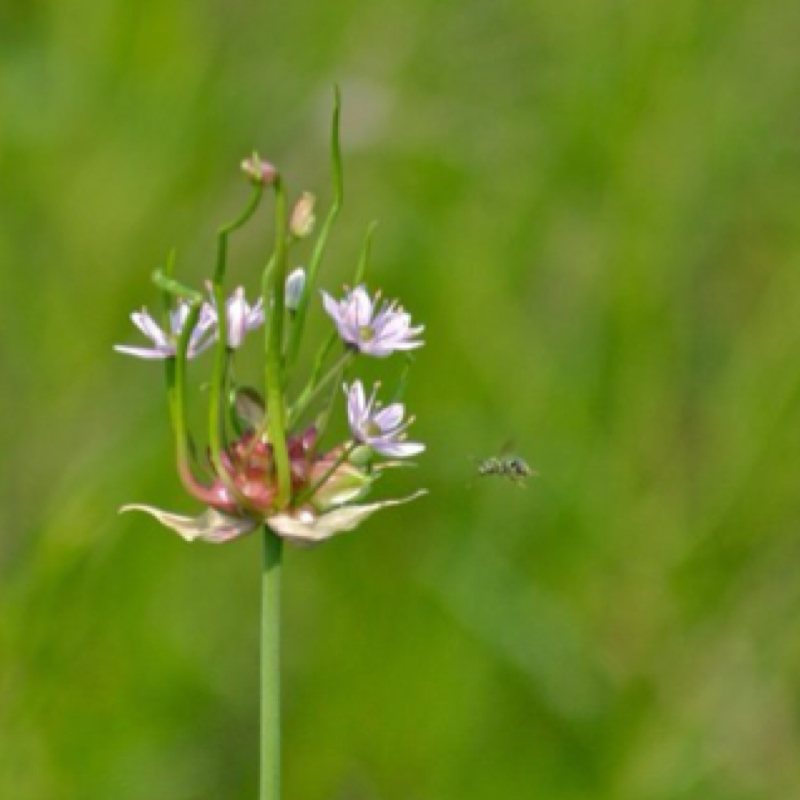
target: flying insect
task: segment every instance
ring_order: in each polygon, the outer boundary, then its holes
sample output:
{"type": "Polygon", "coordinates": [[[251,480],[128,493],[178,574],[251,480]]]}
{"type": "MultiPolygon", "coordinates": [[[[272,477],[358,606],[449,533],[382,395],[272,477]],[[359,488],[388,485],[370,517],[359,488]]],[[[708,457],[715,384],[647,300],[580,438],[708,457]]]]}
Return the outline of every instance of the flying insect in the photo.
{"type": "Polygon", "coordinates": [[[526,479],[537,474],[530,466],[524,458],[511,452],[512,447],[510,443],[503,447],[498,455],[478,461],[477,465],[478,477],[497,476],[507,478],[523,489],[527,486],[526,479]]]}

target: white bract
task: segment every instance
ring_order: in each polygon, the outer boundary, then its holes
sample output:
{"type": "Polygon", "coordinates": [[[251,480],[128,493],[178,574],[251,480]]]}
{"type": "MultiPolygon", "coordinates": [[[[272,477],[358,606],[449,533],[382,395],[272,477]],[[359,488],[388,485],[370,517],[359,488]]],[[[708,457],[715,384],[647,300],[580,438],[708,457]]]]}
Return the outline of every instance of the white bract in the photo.
{"type": "MultiPolygon", "coordinates": [[[[426,494],[426,490],[419,490],[411,496],[364,505],[339,506],[320,514],[310,507],[279,513],[265,519],[266,524],[279,536],[300,545],[314,545],[343,532],[351,531],[367,518],[380,509],[406,503],[426,494]]],[[[255,518],[226,514],[210,508],[197,517],[178,515],[147,505],[134,504],[121,507],[120,512],[139,511],[149,514],[166,527],[172,529],[187,541],[201,541],[217,544],[225,543],[239,538],[257,529],[263,523],[255,518]]]]}
{"type": "Polygon", "coordinates": [[[383,409],[375,402],[377,386],[367,401],[361,382],[356,380],[349,388],[345,384],[344,389],[347,398],[347,409],[350,428],[355,440],[370,447],[382,455],[390,457],[408,457],[421,453],[426,448],[422,443],[405,442],[405,431],[413,421],[413,417],[403,424],[405,410],[402,403],[393,403],[383,409]]]}
{"type": "MultiPolygon", "coordinates": [[[[189,313],[189,305],[182,300],[169,315],[170,332],[166,332],[155,322],[146,309],[132,314],[131,318],[134,324],[154,344],[151,348],[122,345],[115,345],[115,350],[144,359],[166,359],[176,356],[177,343],[189,313]]],[[[209,304],[203,304],[198,321],[191,335],[187,354],[189,358],[193,358],[208,348],[214,341],[217,318],[214,310],[209,304]]]]}
{"type": "Polygon", "coordinates": [[[412,327],[410,315],[403,311],[396,301],[380,303],[380,294],[371,299],[362,285],[346,294],[343,300],[338,301],[323,291],[323,301],[325,309],[335,322],[340,336],[344,341],[362,353],[378,357],[386,357],[397,351],[409,350],[422,346],[423,342],[416,338],[424,330],[424,326],[412,327]]]}

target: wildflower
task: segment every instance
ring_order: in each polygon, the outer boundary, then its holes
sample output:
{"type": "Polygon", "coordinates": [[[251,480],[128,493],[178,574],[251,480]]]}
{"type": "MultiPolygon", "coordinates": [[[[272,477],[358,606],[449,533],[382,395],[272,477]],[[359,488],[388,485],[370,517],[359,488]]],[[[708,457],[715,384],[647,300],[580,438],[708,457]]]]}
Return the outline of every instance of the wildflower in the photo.
{"type": "Polygon", "coordinates": [[[360,352],[377,357],[386,357],[399,350],[409,350],[422,346],[424,342],[414,339],[424,330],[424,326],[412,327],[410,316],[395,302],[385,302],[379,306],[380,293],[372,301],[362,285],[353,290],[348,292],[342,301],[337,301],[326,293],[322,292],[325,309],[335,322],[340,336],[345,342],[360,352]]]}
{"type": "Polygon", "coordinates": [[[314,195],[308,192],[304,192],[295,205],[290,218],[289,225],[289,230],[294,237],[301,239],[308,237],[313,231],[316,220],[314,209],[316,199],[314,195]]]}
{"type": "MultiPolygon", "coordinates": [[[[177,343],[189,313],[189,305],[181,300],[177,308],[169,313],[169,323],[170,331],[166,332],[155,322],[146,309],[132,314],[131,318],[136,327],[154,344],[152,348],[123,345],[115,345],[115,350],[144,359],[166,359],[176,356],[177,343]]],[[[188,357],[193,358],[208,348],[213,342],[215,337],[216,313],[210,305],[203,304],[198,322],[191,335],[188,350],[188,357]]]]}
{"type": "Polygon", "coordinates": [[[286,281],[285,292],[285,307],[291,312],[296,311],[300,303],[305,288],[306,280],[306,274],[304,268],[296,268],[288,277],[286,281]]]}
{"type": "Polygon", "coordinates": [[[405,457],[412,456],[424,451],[425,445],[418,443],[405,442],[405,431],[413,421],[413,417],[403,424],[404,406],[400,403],[394,403],[382,409],[375,401],[378,384],[367,402],[361,381],[356,381],[348,388],[345,384],[344,389],[347,399],[347,410],[351,432],[355,440],[370,447],[376,452],[389,457],[405,457]]]}
{"type": "Polygon", "coordinates": [[[277,176],[277,169],[269,162],[262,160],[255,151],[250,158],[241,161],[241,170],[249,177],[254,184],[259,184],[263,186],[267,186],[271,184],[277,176]]]}
{"type": "Polygon", "coordinates": [[[241,345],[247,332],[256,329],[264,323],[265,316],[261,297],[254,306],[250,306],[246,300],[243,287],[238,287],[226,302],[227,326],[227,346],[231,349],[238,349],[241,345]]]}

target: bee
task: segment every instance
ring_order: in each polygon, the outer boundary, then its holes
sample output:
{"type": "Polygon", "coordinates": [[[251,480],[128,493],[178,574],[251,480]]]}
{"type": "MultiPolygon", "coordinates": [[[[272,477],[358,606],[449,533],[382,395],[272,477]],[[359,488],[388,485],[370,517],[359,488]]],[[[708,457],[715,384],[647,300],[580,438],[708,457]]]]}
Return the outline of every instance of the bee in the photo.
{"type": "Polygon", "coordinates": [[[489,457],[477,463],[478,477],[496,476],[509,478],[513,483],[522,488],[526,487],[526,479],[539,473],[532,469],[524,458],[511,452],[511,444],[509,443],[502,448],[498,456],[489,457]]]}

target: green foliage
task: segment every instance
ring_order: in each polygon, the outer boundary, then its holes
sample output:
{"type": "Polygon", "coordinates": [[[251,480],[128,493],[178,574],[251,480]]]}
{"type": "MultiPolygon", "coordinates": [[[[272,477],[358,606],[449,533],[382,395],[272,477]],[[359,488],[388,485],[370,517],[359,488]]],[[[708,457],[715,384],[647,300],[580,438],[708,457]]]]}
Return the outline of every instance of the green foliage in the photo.
{"type": "MultiPolygon", "coordinates": [[[[180,275],[195,286],[214,272],[214,230],[240,208],[248,190],[237,166],[254,148],[284,169],[295,197],[306,188],[331,203],[327,143],[331,85],[341,83],[347,199],[320,274],[334,291],[354,275],[366,222],[378,217],[369,282],[400,298],[428,329],[405,399],[419,417],[414,436],[430,445],[415,474],[392,473],[393,496],[421,482],[432,494],[320,549],[286,553],[286,799],[773,800],[798,793],[800,560],[800,290],[799,5],[791,0],[559,3],[531,0],[293,3],[10,1],[0,7],[0,253],[3,477],[0,488],[0,796],[23,800],[214,800],[256,795],[259,543],[255,537],[226,547],[190,546],[143,518],[116,517],[120,504],[137,501],[195,513],[177,483],[160,367],[114,355],[111,345],[135,337],[127,312],[160,300],[148,277],[176,245],[180,275]],[[490,457],[513,434],[521,454],[542,474],[524,492],[505,481],[471,481],[474,458],[490,457]]],[[[232,279],[256,293],[267,236],[254,224],[231,244],[232,279]]],[[[312,299],[307,341],[328,330],[312,299]]]]}

